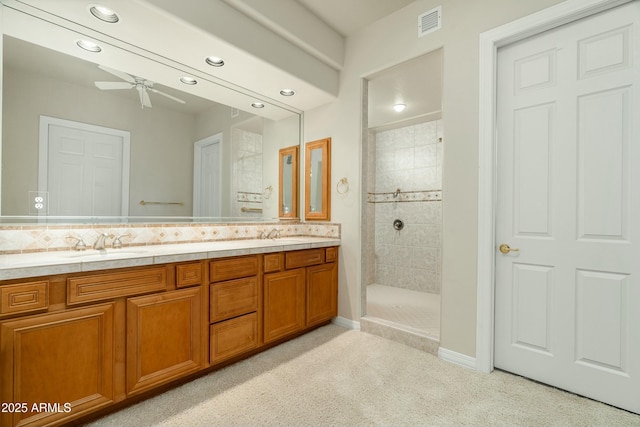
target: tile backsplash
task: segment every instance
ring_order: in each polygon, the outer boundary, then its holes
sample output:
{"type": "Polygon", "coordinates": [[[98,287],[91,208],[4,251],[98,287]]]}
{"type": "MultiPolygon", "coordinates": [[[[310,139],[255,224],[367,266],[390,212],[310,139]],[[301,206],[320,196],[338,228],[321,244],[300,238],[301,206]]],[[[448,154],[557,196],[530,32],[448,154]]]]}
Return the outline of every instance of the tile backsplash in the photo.
{"type": "MultiPolygon", "coordinates": [[[[207,242],[258,238],[262,232],[267,233],[274,228],[281,230],[281,237],[304,236],[340,238],[340,225],[334,223],[288,222],[213,224],[114,224],[88,225],[44,225],[0,226],[0,254],[22,253],[67,250],[71,250],[77,241],[69,237],[80,238],[90,247],[101,233],[105,233],[116,236],[126,236],[121,238],[123,246],[138,246],[166,244],[207,242]]],[[[107,248],[111,245],[112,239],[107,239],[107,248]]]]}

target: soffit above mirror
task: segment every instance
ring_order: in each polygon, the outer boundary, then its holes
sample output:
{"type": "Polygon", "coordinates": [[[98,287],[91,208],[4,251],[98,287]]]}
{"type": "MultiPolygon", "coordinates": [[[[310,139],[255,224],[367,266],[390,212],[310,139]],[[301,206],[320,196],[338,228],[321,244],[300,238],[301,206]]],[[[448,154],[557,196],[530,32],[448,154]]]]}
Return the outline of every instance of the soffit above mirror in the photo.
{"type": "Polygon", "coordinates": [[[169,87],[175,86],[184,91],[194,90],[194,94],[275,120],[283,117],[270,117],[268,111],[254,112],[246,98],[252,97],[294,112],[310,109],[334,100],[338,84],[338,72],[317,61],[300,49],[286,52],[289,61],[275,64],[239,48],[216,35],[217,23],[226,22],[226,27],[233,26],[247,38],[254,30],[240,28],[253,22],[253,27],[260,27],[264,33],[253,42],[266,54],[274,52],[281,56],[286,53],[279,49],[270,52],[270,47],[279,40],[280,46],[284,40],[223,2],[192,2],[191,8],[183,2],[177,2],[180,8],[200,11],[209,24],[206,29],[200,28],[160,8],[155,4],[141,0],[105,1],[101,3],[115,10],[121,18],[118,23],[106,23],[95,18],[89,11],[92,1],[43,0],[1,0],[5,6],[4,33],[97,63],[108,63],[114,68],[136,75],[149,73],[149,63],[141,64],[120,57],[112,48],[118,47],[140,56],[146,56],[153,61],[167,61],[176,64],[176,68],[187,68],[196,77],[204,77],[220,85],[215,94],[199,94],[200,84],[186,89],[182,83],[174,83],[176,76],[158,72],[144,77],[169,87]],[[70,45],[71,31],[80,33],[105,45],[103,51],[98,54],[78,51],[75,40],[70,45]],[[27,27],[12,9],[24,12],[41,20],[34,32],[33,24],[27,27]],[[225,60],[225,66],[213,68],[203,61],[209,55],[219,56],[225,60]],[[280,89],[295,89],[295,97],[280,96],[280,89]],[[217,6],[216,15],[209,15],[211,5],[217,6]],[[54,30],[43,21],[55,23],[59,29],[54,30]]]}

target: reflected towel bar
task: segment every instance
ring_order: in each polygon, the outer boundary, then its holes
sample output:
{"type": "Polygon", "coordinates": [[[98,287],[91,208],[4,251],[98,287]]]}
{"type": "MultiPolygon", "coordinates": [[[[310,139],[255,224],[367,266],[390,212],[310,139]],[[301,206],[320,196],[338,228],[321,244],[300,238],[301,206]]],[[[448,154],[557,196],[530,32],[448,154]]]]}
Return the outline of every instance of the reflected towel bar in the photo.
{"type": "Polygon", "coordinates": [[[254,208],[242,207],[241,210],[241,212],[249,212],[262,213],[263,210],[260,208],[254,208]]]}
{"type": "Polygon", "coordinates": [[[185,204],[182,202],[163,202],[149,201],[141,200],[140,203],[140,205],[178,205],[182,206],[185,204]]]}

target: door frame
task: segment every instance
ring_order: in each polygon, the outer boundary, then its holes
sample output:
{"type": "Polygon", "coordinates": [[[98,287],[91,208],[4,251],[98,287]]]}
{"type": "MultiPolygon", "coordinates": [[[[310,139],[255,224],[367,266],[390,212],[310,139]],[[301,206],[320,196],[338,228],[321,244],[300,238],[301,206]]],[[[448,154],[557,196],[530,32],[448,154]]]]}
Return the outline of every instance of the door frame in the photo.
{"type": "Polygon", "coordinates": [[[497,52],[498,48],[536,35],[543,32],[633,1],[634,0],[568,0],[543,10],[480,34],[479,46],[479,144],[478,195],[478,232],[476,354],[475,366],[476,370],[488,373],[494,369],[494,313],[496,244],[495,240],[496,222],[497,186],[496,110],[497,88],[496,76],[497,70],[497,52]]]}
{"type": "Polygon", "coordinates": [[[122,164],[121,203],[121,216],[125,217],[129,216],[129,189],[130,167],[130,143],[131,137],[129,131],[112,128],[75,121],[57,118],[44,115],[39,115],[39,144],[38,167],[38,191],[43,192],[48,190],[49,141],[49,127],[52,125],[69,127],[74,129],[96,133],[103,133],[122,138],[123,143],[122,164]]]}
{"type": "Polygon", "coordinates": [[[222,186],[221,182],[222,178],[222,149],[223,133],[218,133],[194,142],[194,166],[193,197],[193,217],[200,217],[200,196],[201,176],[202,172],[201,167],[201,158],[203,148],[210,145],[219,144],[219,152],[220,154],[218,160],[218,195],[219,193],[218,208],[221,216],[222,186]]]}

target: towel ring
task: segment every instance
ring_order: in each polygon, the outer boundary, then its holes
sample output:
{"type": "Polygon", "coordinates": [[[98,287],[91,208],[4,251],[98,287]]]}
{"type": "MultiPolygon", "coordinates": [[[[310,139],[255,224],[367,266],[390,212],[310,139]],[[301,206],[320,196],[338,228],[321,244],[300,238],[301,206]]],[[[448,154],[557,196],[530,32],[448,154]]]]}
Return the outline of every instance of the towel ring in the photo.
{"type": "Polygon", "coordinates": [[[263,194],[265,199],[269,199],[271,197],[273,189],[272,185],[269,185],[269,186],[265,188],[263,194]]]}
{"type": "Polygon", "coordinates": [[[340,179],[336,186],[336,190],[338,194],[346,194],[349,190],[349,185],[348,180],[345,176],[344,178],[340,179]]]}

